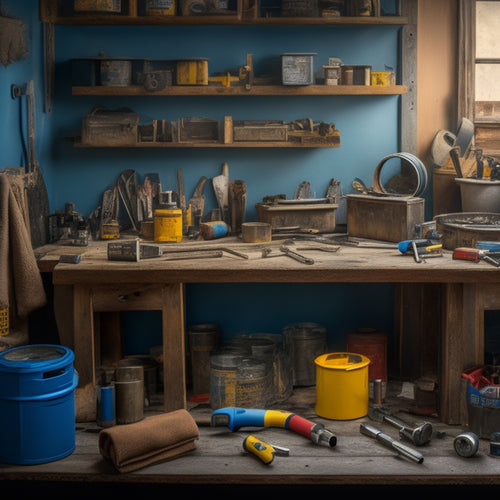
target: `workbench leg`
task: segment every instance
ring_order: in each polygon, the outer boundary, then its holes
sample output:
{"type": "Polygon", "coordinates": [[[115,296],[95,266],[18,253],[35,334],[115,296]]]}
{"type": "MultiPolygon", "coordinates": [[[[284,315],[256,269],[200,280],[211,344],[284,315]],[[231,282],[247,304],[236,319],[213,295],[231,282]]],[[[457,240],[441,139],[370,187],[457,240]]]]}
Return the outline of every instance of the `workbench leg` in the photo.
{"type": "Polygon", "coordinates": [[[164,411],[167,412],[186,408],[186,377],[185,354],[184,313],[184,287],[181,283],[165,285],[162,290],[163,297],[162,318],[163,360],[164,411]]]}
{"type": "Polygon", "coordinates": [[[484,311],[487,307],[484,300],[485,294],[484,287],[489,285],[450,283],[443,285],[441,356],[440,399],[440,412],[441,420],[448,424],[467,425],[468,421],[466,393],[466,385],[461,375],[464,370],[484,363],[484,311]]]}
{"type": "Polygon", "coordinates": [[[89,287],[74,285],[74,348],[75,356],[74,367],[78,374],[79,378],[79,383],[75,393],[75,409],[77,422],[92,421],[96,419],[95,356],[94,323],[94,318],[92,292],[89,287]]]}

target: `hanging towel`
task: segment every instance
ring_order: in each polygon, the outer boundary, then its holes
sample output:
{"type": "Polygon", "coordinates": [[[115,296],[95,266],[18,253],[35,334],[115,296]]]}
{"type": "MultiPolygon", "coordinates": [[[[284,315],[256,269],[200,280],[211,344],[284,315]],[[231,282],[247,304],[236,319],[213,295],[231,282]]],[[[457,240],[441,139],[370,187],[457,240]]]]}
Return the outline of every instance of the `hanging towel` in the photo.
{"type": "Polygon", "coordinates": [[[31,243],[30,236],[21,210],[13,192],[7,174],[0,173],[0,309],[7,308],[13,321],[26,319],[30,313],[46,305],[47,301],[42,279],[31,243]]]}
{"type": "Polygon", "coordinates": [[[131,424],[119,425],[104,429],[100,431],[98,440],[100,453],[106,459],[110,461],[119,472],[126,473],[154,464],[172,460],[188,453],[196,448],[196,441],[199,437],[199,430],[197,424],[187,410],[181,409],[159,415],[152,416],[131,424]]]}

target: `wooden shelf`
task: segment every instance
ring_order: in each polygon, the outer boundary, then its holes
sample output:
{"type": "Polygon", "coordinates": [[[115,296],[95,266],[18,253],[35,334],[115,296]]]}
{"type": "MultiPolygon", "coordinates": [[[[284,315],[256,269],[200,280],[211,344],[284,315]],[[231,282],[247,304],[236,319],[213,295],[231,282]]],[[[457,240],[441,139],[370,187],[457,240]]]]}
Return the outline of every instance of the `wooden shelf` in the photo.
{"type": "Polygon", "coordinates": [[[121,149],[128,148],[143,148],[147,149],[164,148],[303,148],[333,148],[340,147],[340,139],[338,144],[305,144],[294,142],[253,142],[247,141],[227,144],[218,142],[139,142],[135,144],[111,146],[101,145],[91,145],[83,144],[75,139],[74,146],[78,148],[117,148],[121,149]]]}
{"type": "Polygon", "coordinates": [[[141,15],[141,11],[136,0],[123,1],[122,13],[110,14],[101,14],[97,13],[91,14],[77,13],[72,15],[61,9],[62,4],[61,0],[40,0],[40,18],[43,22],[70,25],[221,25],[259,25],[280,26],[324,25],[328,26],[337,25],[404,25],[409,23],[407,17],[397,15],[389,16],[359,16],[353,17],[349,16],[333,17],[259,17],[257,3],[255,3],[250,7],[246,7],[243,0],[238,0],[236,10],[228,11],[224,14],[200,15],[151,16],[141,15]]]}
{"type": "Polygon", "coordinates": [[[191,25],[195,26],[204,25],[230,25],[301,26],[307,25],[322,26],[349,25],[403,25],[408,23],[407,17],[399,16],[359,17],[315,18],[311,17],[305,18],[288,18],[282,17],[241,19],[237,15],[189,16],[167,16],[163,17],[145,16],[112,15],[90,16],[78,15],[74,17],[51,16],[42,18],[42,21],[63,25],[191,25]]]}
{"type": "Polygon", "coordinates": [[[373,95],[400,95],[409,92],[405,85],[385,86],[337,85],[314,85],[300,86],[266,85],[253,86],[249,91],[242,86],[234,86],[228,87],[216,85],[200,86],[168,86],[159,91],[152,92],[139,85],[126,87],[110,86],[72,86],[72,94],[76,96],[288,96],[312,96],[373,95]]]}

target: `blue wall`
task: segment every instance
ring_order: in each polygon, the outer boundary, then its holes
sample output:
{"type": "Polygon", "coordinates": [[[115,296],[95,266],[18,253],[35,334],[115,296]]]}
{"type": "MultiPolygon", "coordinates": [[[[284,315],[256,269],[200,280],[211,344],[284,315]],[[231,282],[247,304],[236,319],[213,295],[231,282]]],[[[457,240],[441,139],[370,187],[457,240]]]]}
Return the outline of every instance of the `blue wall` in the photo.
{"type": "MultiPolygon", "coordinates": [[[[10,98],[10,83],[22,84],[33,77],[37,88],[37,152],[49,191],[51,211],[63,209],[66,202],[73,202],[79,212],[88,215],[100,204],[102,192],[114,184],[119,173],[127,168],[136,170],[140,184],[145,173],[158,172],[163,189],[177,190],[176,171],[182,169],[188,199],[200,177],[219,175],[222,162],[228,162],[230,179],[245,179],[247,186],[247,221],[257,220],[254,204],[266,195],[282,193],[291,198],[298,183],[307,179],[317,197],[323,197],[331,178],[339,179],[344,193],[352,192],[351,182],[357,176],[371,186],[375,167],[383,156],[399,151],[399,96],[291,97],[110,97],[79,97],[71,95],[71,58],[97,57],[101,50],[111,57],[175,58],[204,57],[209,58],[209,73],[237,69],[245,63],[247,53],[252,53],[256,74],[280,73],[280,54],[284,52],[315,52],[315,70],[318,74],[329,57],[339,57],[347,64],[368,64],[375,70],[398,69],[398,26],[283,27],[255,26],[56,26],[56,86],[51,114],[43,113],[43,78],[41,32],[36,1],[7,0],[1,4],[4,11],[27,22],[30,53],[25,60],[0,68],[0,101],[3,119],[0,124],[0,168],[19,164],[22,151],[18,130],[19,120],[18,102],[10,98]],[[337,148],[311,149],[77,149],[67,139],[79,134],[83,117],[97,104],[114,109],[126,106],[139,113],[145,121],[195,116],[220,119],[229,114],[235,119],[278,119],[288,121],[305,118],[335,123],[341,134],[341,146],[337,148]]],[[[342,349],[348,332],[360,327],[372,327],[391,333],[393,326],[393,285],[320,284],[206,285],[199,284],[186,286],[187,324],[218,322],[225,338],[241,332],[279,333],[286,324],[299,321],[317,322],[327,326],[331,348],[342,349]]],[[[161,338],[155,317],[146,324],[131,313],[125,325],[126,347],[142,352],[161,338]]],[[[205,185],[206,212],[217,206],[211,185],[205,185]]]]}

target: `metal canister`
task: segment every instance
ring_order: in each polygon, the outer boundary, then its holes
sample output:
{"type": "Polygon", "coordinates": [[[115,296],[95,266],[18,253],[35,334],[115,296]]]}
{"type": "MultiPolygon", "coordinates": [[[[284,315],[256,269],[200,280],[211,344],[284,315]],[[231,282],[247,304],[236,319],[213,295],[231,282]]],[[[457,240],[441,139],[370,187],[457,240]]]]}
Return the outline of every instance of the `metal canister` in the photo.
{"type": "Polygon", "coordinates": [[[328,351],[327,336],[326,328],[318,324],[305,322],[306,323],[296,323],[288,325],[283,330],[286,346],[292,360],[293,386],[313,386],[316,382],[316,372],[315,359],[328,351]]]}
{"type": "Polygon", "coordinates": [[[479,438],[475,433],[471,432],[465,432],[456,436],[454,440],[454,448],[457,454],[462,457],[469,458],[473,456],[477,453],[479,446],[479,438]]]}
{"type": "Polygon", "coordinates": [[[154,240],[158,242],[181,242],[183,234],[182,231],[182,209],[157,209],[154,213],[154,240]]]}

